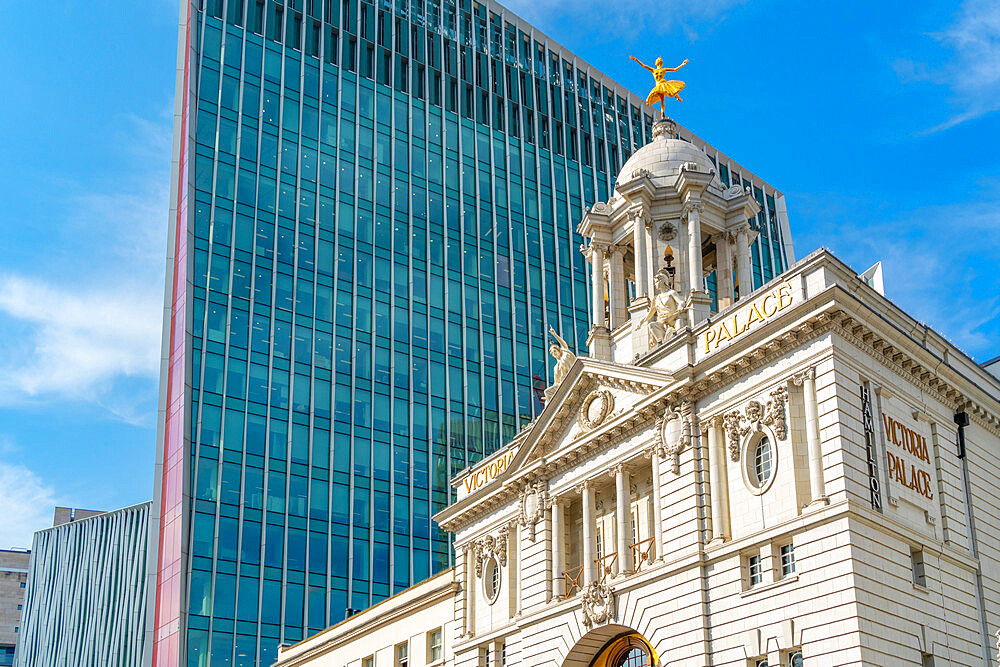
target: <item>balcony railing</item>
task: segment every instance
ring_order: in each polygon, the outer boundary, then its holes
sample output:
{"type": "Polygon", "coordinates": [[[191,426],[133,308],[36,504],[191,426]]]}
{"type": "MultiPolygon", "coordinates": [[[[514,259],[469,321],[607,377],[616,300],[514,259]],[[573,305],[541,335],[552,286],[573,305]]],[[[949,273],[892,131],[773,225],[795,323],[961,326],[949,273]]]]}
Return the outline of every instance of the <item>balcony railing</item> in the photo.
{"type": "Polygon", "coordinates": [[[564,597],[568,598],[574,595],[582,589],[582,584],[584,569],[584,565],[577,566],[563,572],[564,582],[564,597]]]}
{"type": "Polygon", "coordinates": [[[609,576],[614,574],[615,570],[614,568],[618,558],[617,552],[613,552],[594,560],[598,567],[598,579],[602,584],[609,576]]]}
{"type": "Polygon", "coordinates": [[[655,557],[655,537],[651,537],[629,546],[632,552],[633,569],[633,573],[638,572],[644,563],[651,563],[655,557]]]}

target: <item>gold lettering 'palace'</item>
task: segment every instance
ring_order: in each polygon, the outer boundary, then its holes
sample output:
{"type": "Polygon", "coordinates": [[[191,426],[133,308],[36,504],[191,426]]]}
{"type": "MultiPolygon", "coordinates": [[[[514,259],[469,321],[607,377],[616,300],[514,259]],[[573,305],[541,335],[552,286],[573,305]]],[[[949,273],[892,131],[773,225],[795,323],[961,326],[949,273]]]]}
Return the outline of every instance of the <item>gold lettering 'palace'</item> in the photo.
{"type": "Polygon", "coordinates": [[[736,311],[731,317],[727,317],[704,333],[705,352],[709,353],[718,347],[723,341],[734,340],[755,326],[763,323],[791,305],[793,301],[792,289],[790,284],[786,282],[776,287],[760,300],[755,302],[747,308],[736,311]]]}

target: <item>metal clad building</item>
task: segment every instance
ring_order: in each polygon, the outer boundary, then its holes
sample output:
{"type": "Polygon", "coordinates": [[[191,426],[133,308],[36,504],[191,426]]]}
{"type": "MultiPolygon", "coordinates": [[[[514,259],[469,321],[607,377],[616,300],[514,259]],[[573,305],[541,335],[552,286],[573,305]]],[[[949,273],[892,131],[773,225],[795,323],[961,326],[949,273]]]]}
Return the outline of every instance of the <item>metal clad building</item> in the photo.
{"type": "Polygon", "coordinates": [[[146,611],[146,585],[145,568],[150,502],[77,520],[35,533],[18,642],[14,660],[15,667],[35,667],[43,665],[106,666],[132,667],[143,664],[146,611]]]}

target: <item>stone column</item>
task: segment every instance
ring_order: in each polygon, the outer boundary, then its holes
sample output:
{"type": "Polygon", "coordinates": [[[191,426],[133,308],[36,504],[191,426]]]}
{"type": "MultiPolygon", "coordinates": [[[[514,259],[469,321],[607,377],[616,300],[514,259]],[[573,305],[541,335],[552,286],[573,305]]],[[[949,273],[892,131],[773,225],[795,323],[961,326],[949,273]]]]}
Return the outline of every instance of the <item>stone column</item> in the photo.
{"type": "Polygon", "coordinates": [[[606,328],[605,308],[604,260],[606,247],[602,244],[592,242],[590,246],[592,267],[592,304],[593,324],[597,329],[606,328]]]}
{"type": "Polygon", "coordinates": [[[475,633],[475,611],[476,583],[475,562],[476,558],[475,554],[475,550],[470,544],[466,550],[466,584],[465,588],[466,594],[466,632],[467,636],[473,636],[475,633]]]}
{"type": "Polygon", "coordinates": [[[551,498],[552,535],[551,540],[552,572],[552,592],[554,598],[559,598],[565,594],[564,586],[565,582],[564,576],[565,564],[563,551],[565,540],[564,517],[564,507],[561,498],[551,498]]]}
{"type": "Polygon", "coordinates": [[[642,211],[635,211],[630,214],[633,222],[633,244],[635,267],[636,298],[641,299],[648,296],[648,288],[650,279],[647,262],[647,234],[645,221],[647,217],[642,211]]]}
{"type": "Polygon", "coordinates": [[[586,482],[580,486],[582,501],[582,524],[584,580],[585,585],[595,582],[595,556],[596,548],[595,541],[596,519],[595,512],[594,491],[591,483],[586,482]]]}
{"type": "Polygon", "coordinates": [[[732,247],[731,243],[736,239],[729,233],[722,233],[717,236],[715,245],[716,251],[716,276],[719,311],[723,310],[735,302],[734,292],[732,247]]]}
{"type": "Polygon", "coordinates": [[[651,298],[655,295],[654,280],[657,262],[656,255],[656,245],[653,233],[653,224],[652,219],[648,214],[643,217],[643,223],[646,242],[646,267],[647,293],[651,298]]]}
{"type": "Polygon", "coordinates": [[[629,546],[631,541],[629,497],[629,475],[622,464],[617,464],[614,469],[616,492],[616,526],[618,555],[617,560],[617,574],[626,574],[632,572],[631,559],[631,550],[629,546]]]}
{"type": "Polygon", "coordinates": [[[827,498],[825,492],[824,471],[820,435],[819,431],[818,402],[815,379],[815,368],[809,368],[793,378],[794,383],[803,387],[809,469],[811,504],[826,504],[827,498]]]}
{"type": "Polygon", "coordinates": [[[660,463],[661,453],[658,449],[654,447],[651,452],[652,492],[652,520],[653,526],[651,535],[654,539],[654,553],[657,559],[661,559],[665,557],[663,530],[661,497],[660,463]]]}
{"type": "Polygon", "coordinates": [[[688,221],[688,260],[689,282],[691,291],[704,291],[702,251],[702,238],[700,220],[700,213],[705,206],[700,202],[687,202],[684,207],[683,212],[688,221]]]}
{"type": "Polygon", "coordinates": [[[611,315],[611,329],[615,329],[627,321],[627,314],[626,285],[624,269],[624,257],[625,249],[620,246],[612,246],[610,250],[609,260],[611,315]]]}
{"type": "Polygon", "coordinates": [[[509,617],[513,618],[520,613],[521,565],[520,540],[521,536],[519,527],[515,519],[508,524],[507,545],[508,555],[507,559],[508,565],[508,595],[509,617]]]}
{"type": "Polygon", "coordinates": [[[745,223],[736,230],[736,254],[737,276],[740,291],[739,298],[744,300],[753,290],[751,264],[750,257],[749,238],[750,226],[745,223]]]}
{"type": "Polygon", "coordinates": [[[728,513],[728,485],[727,462],[722,416],[716,416],[708,421],[708,440],[712,521],[712,542],[725,541],[729,536],[728,513]]]}

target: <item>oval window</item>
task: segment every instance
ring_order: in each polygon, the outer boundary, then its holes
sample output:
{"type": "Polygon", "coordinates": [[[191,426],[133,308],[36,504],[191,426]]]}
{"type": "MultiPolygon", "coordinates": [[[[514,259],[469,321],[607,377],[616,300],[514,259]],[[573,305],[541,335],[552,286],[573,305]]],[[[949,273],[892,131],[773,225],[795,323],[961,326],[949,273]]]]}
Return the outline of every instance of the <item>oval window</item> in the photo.
{"type": "Polygon", "coordinates": [[[764,487],[767,483],[771,476],[772,470],[772,453],[770,441],[767,436],[762,436],[757,442],[753,450],[752,463],[752,472],[751,479],[754,485],[759,489],[764,487]]]}
{"type": "Polygon", "coordinates": [[[483,580],[484,590],[487,600],[491,604],[495,601],[499,593],[501,584],[501,569],[495,558],[490,558],[484,569],[483,576],[483,580]]]}

